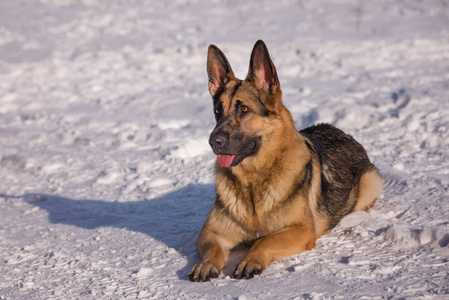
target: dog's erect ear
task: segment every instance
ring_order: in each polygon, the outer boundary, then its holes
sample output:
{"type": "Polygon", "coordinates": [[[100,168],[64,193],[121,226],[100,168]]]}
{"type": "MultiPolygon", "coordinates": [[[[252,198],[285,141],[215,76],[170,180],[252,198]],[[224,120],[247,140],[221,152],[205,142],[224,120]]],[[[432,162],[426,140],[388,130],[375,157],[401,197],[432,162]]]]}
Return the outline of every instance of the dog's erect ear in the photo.
{"type": "Polygon", "coordinates": [[[207,62],[207,71],[209,79],[209,90],[212,97],[219,91],[224,88],[225,84],[230,80],[235,78],[234,74],[228,61],[223,53],[219,48],[214,45],[210,45],[208,49],[207,62]]]}
{"type": "Polygon", "coordinates": [[[255,45],[252,52],[251,56],[250,65],[247,77],[247,79],[255,85],[257,89],[265,91],[269,93],[275,92],[275,88],[280,88],[280,86],[275,67],[269,55],[268,50],[265,44],[262,40],[258,40],[255,45]]]}

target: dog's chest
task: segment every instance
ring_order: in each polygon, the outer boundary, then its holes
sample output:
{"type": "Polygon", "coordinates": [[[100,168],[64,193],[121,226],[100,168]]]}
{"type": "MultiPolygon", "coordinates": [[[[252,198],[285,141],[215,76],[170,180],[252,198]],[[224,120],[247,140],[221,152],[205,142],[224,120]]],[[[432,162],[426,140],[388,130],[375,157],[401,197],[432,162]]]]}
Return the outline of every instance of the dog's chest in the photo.
{"type": "Polygon", "coordinates": [[[283,192],[274,188],[269,189],[265,187],[249,187],[237,189],[227,189],[220,197],[225,207],[227,207],[228,212],[239,225],[247,235],[249,239],[255,239],[280,230],[288,226],[293,223],[304,214],[300,199],[287,204],[282,201],[285,197],[283,192]]]}

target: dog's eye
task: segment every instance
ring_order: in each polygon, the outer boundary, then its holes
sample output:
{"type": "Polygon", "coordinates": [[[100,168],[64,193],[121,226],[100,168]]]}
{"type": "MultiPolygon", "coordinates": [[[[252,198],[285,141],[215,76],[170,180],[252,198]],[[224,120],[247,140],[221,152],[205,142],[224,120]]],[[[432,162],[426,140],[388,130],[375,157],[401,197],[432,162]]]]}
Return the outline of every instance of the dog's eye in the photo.
{"type": "Polygon", "coordinates": [[[243,113],[247,113],[251,111],[250,108],[244,105],[242,107],[241,105],[241,110],[243,113]]]}
{"type": "Polygon", "coordinates": [[[220,115],[221,109],[219,107],[216,107],[214,111],[216,112],[214,113],[218,115],[219,113],[220,115]]]}

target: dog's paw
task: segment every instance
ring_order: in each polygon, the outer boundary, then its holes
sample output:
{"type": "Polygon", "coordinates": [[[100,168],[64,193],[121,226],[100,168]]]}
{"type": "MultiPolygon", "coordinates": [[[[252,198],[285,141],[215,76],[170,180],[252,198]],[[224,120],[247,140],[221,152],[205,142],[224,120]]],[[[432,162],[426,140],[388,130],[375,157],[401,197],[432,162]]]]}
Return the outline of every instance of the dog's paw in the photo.
{"type": "Polygon", "coordinates": [[[248,279],[252,278],[256,275],[260,275],[265,268],[265,266],[261,263],[256,261],[248,260],[242,260],[237,266],[233,274],[234,278],[239,279],[248,279]]]}
{"type": "Polygon", "coordinates": [[[188,276],[188,278],[192,281],[197,282],[201,282],[210,281],[211,278],[217,278],[220,272],[220,269],[215,265],[211,263],[207,262],[201,262],[201,263],[194,266],[193,267],[190,272],[188,276]]]}

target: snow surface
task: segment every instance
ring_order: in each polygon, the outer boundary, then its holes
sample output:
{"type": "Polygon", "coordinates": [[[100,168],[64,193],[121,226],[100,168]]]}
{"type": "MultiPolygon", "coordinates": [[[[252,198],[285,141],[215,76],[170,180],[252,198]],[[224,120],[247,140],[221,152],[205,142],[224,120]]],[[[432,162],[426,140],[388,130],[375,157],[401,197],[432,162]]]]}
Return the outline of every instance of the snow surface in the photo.
{"type": "Polygon", "coordinates": [[[0,299],[317,299],[449,299],[449,2],[445,0],[308,1],[292,0],[226,1],[186,0],[162,1],[120,0],[0,0],[0,299]],[[207,283],[192,283],[186,279],[191,266],[200,260],[196,252],[197,235],[214,200],[212,169],[215,158],[206,141],[214,123],[205,67],[207,46],[213,42],[225,52],[237,75],[245,77],[252,47],[258,38],[266,41],[279,74],[285,101],[299,129],[318,122],[329,122],[350,133],[364,145],[385,179],[384,194],[371,211],[349,214],[334,230],[319,239],[315,249],[273,263],[262,275],[250,280],[233,280],[229,275],[243,250],[234,254],[220,278],[207,283]]]}

